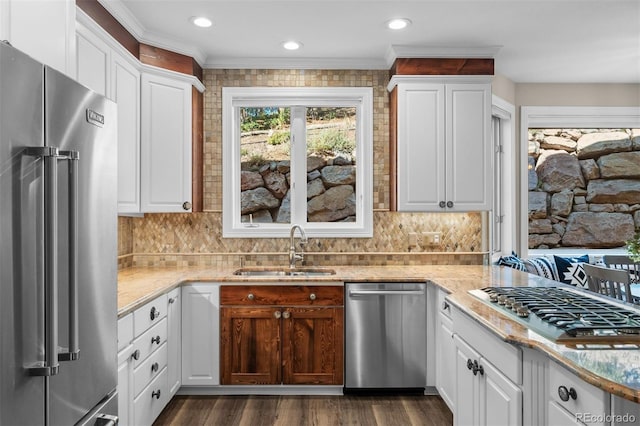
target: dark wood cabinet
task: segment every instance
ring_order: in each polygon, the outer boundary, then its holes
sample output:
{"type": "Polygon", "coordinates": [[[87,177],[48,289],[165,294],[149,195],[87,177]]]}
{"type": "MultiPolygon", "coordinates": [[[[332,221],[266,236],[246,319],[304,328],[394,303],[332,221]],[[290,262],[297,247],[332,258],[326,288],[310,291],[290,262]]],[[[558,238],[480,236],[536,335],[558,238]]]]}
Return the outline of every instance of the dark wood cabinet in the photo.
{"type": "Polygon", "coordinates": [[[229,385],[290,384],[340,385],[343,381],[343,288],[338,286],[221,286],[221,383],[229,385]]]}

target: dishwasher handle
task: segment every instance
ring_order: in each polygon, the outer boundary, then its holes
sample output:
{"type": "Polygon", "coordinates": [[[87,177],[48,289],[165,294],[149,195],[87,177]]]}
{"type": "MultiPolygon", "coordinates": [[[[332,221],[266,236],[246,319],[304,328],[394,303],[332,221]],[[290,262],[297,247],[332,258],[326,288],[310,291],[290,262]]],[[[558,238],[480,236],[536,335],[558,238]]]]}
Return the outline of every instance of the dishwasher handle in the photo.
{"type": "Polygon", "coordinates": [[[349,297],[356,296],[365,296],[388,295],[396,295],[400,296],[409,295],[416,295],[420,296],[425,294],[424,290],[349,290],[349,297]]]}

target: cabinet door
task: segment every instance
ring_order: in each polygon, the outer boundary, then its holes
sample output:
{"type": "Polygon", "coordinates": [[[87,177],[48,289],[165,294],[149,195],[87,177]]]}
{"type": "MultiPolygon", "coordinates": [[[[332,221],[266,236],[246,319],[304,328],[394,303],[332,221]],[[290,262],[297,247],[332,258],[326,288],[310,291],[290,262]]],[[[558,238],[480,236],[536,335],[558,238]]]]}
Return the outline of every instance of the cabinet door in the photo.
{"type": "Polygon", "coordinates": [[[191,284],[182,287],[182,386],[197,385],[220,385],[219,368],[219,284],[191,284]]]}
{"type": "Polygon", "coordinates": [[[118,213],[140,213],[140,81],[140,72],[125,58],[113,51],[111,66],[111,97],[118,105],[118,213]]]}
{"type": "Polygon", "coordinates": [[[290,384],[341,385],[343,381],[343,308],[339,307],[323,308],[285,308],[283,315],[283,340],[282,351],[283,383],[290,384]]]}
{"type": "Polygon", "coordinates": [[[168,294],[168,309],[167,313],[168,325],[167,343],[168,351],[167,369],[169,389],[169,397],[175,395],[181,384],[181,353],[182,349],[181,338],[181,306],[180,289],[176,288],[168,294]]]}
{"type": "Polygon", "coordinates": [[[457,426],[475,426],[479,425],[480,413],[479,380],[468,367],[468,361],[480,360],[480,355],[475,351],[463,340],[457,335],[454,336],[455,346],[455,378],[456,388],[455,399],[454,424],[457,426]]]}
{"type": "Polygon", "coordinates": [[[397,187],[398,211],[425,211],[442,210],[438,203],[445,200],[444,185],[445,161],[445,97],[444,84],[421,84],[399,85],[398,90],[397,154],[398,158],[397,173],[397,187]]]}
{"type": "Polygon", "coordinates": [[[489,210],[492,208],[492,162],[493,158],[491,146],[491,91],[490,84],[446,84],[446,115],[447,119],[445,136],[446,142],[446,201],[454,203],[449,210],[464,211],[489,210]]]}
{"type": "Polygon", "coordinates": [[[455,412],[455,381],[456,351],[453,336],[451,319],[442,314],[438,313],[438,327],[436,331],[436,385],[439,393],[452,412],[455,412]]]}
{"type": "MultiPolygon", "coordinates": [[[[78,24],[76,36],[76,80],[90,89],[102,95],[112,99],[110,89],[110,81],[111,71],[110,67],[111,55],[111,49],[107,44],[82,25],[78,24]]],[[[118,114],[118,121],[120,118],[120,114],[118,114]]],[[[120,120],[117,124],[120,126],[120,120]]]]}
{"type": "Polygon", "coordinates": [[[133,424],[133,400],[134,396],[133,387],[133,360],[132,356],[133,352],[133,346],[129,345],[123,349],[118,354],[118,383],[117,387],[118,395],[118,410],[119,424],[124,425],[128,425],[133,424]]]}
{"type": "Polygon", "coordinates": [[[269,384],[280,384],[281,377],[280,335],[282,308],[264,307],[224,307],[220,308],[221,316],[221,384],[244,385],[269,384]]]}
{"type": "Polygon", "coordinates": [[[0,0],[0,40],[7,40],[16,48],[26,53],[35,59],[60,71],[75,79],[75,60],[76,56],[75,45],[76,6],[74,0],[33,0],[29,1],[19,0],[0,0]]]}
{"type": "Polygon", "coordinates": [[[190,84],[157,75],[143,74],[141,84],[141,212],[180,212],[191,211],[191,182],[192,178],[191,167],[191,103],[192,89],[190,84]]]}
{"type": "Polygon", "coordinates": [[[484,368],[484,373],[480,378],[481,382],[480,393],[481,415],[482,419],[480,424],[490,426],[503,426],[518,425],[522,424],[522,391],[502,374],[491,364],[484,359],[480,359],[480,365],[484,368]]]}
{"type": "Polygon", "coordinates": [[[554,401],[549,401],[548,408],[548,425],[551,426],[561,425],[566,426],[574,426],[572,425],[580,426],[580,425],[584,426],[585,424],[576,419],[575,415],[566,410],[554,401]]]}

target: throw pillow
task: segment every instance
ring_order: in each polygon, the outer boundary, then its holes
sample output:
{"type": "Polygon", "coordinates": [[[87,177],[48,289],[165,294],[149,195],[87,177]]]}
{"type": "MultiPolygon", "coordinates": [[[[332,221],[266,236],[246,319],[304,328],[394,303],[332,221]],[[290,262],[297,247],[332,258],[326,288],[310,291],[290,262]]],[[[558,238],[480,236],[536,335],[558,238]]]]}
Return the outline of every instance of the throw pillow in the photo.
{"type": "Polygon", "coordinates": [[[525,260],[525,265],[527,268],[528,272],[553,280],[558,281],[558,275],[555,263],[554,261],[545,257],[533,257],[525,260]]]}
{"type": "Polygon", "coordinates": [[[555,261],[558,272],[559,280],[564,283],[579,287],[588,288],[587,277],[582,264],[585,263],[589,263],[589,256],[587,255],[576,257],[566,257],[554,256],[555,261]]]}
{"type": "Polygon", "coordinates": [[[504,256],[499,258],[496,263],[498,265],[510,267],[522,271],[527,272],[527,269],[523,260],[514,252],[509,256],[504,256]]]}

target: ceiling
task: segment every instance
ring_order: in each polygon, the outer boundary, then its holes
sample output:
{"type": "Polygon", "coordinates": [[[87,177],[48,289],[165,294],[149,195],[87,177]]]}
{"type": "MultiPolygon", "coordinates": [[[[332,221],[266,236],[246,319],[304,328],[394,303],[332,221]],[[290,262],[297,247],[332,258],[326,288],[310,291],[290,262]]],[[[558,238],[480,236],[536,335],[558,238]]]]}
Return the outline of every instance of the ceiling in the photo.
{"type": "Polygon", "coordinates": [[[395,57],[491,56],[495,57],[495,71],[517,83],[640,83],[640,0],[492,0],[411,0],[291,0],[285,1],[253,0],[99,0],[139,41],[193,56],[205,68],[282,68],[389,69],[395,57]],[[386,28],[385,22],[394,17],[408,17],[413,23],[405,30],[393,31],[386,28]],[[202,15],[211,19],[214,25],[205,29],[193,26],[189,18],[202,15]],[[290,39],[304,43],[298,51],[285,51],[281,43],[290,39]]]}

